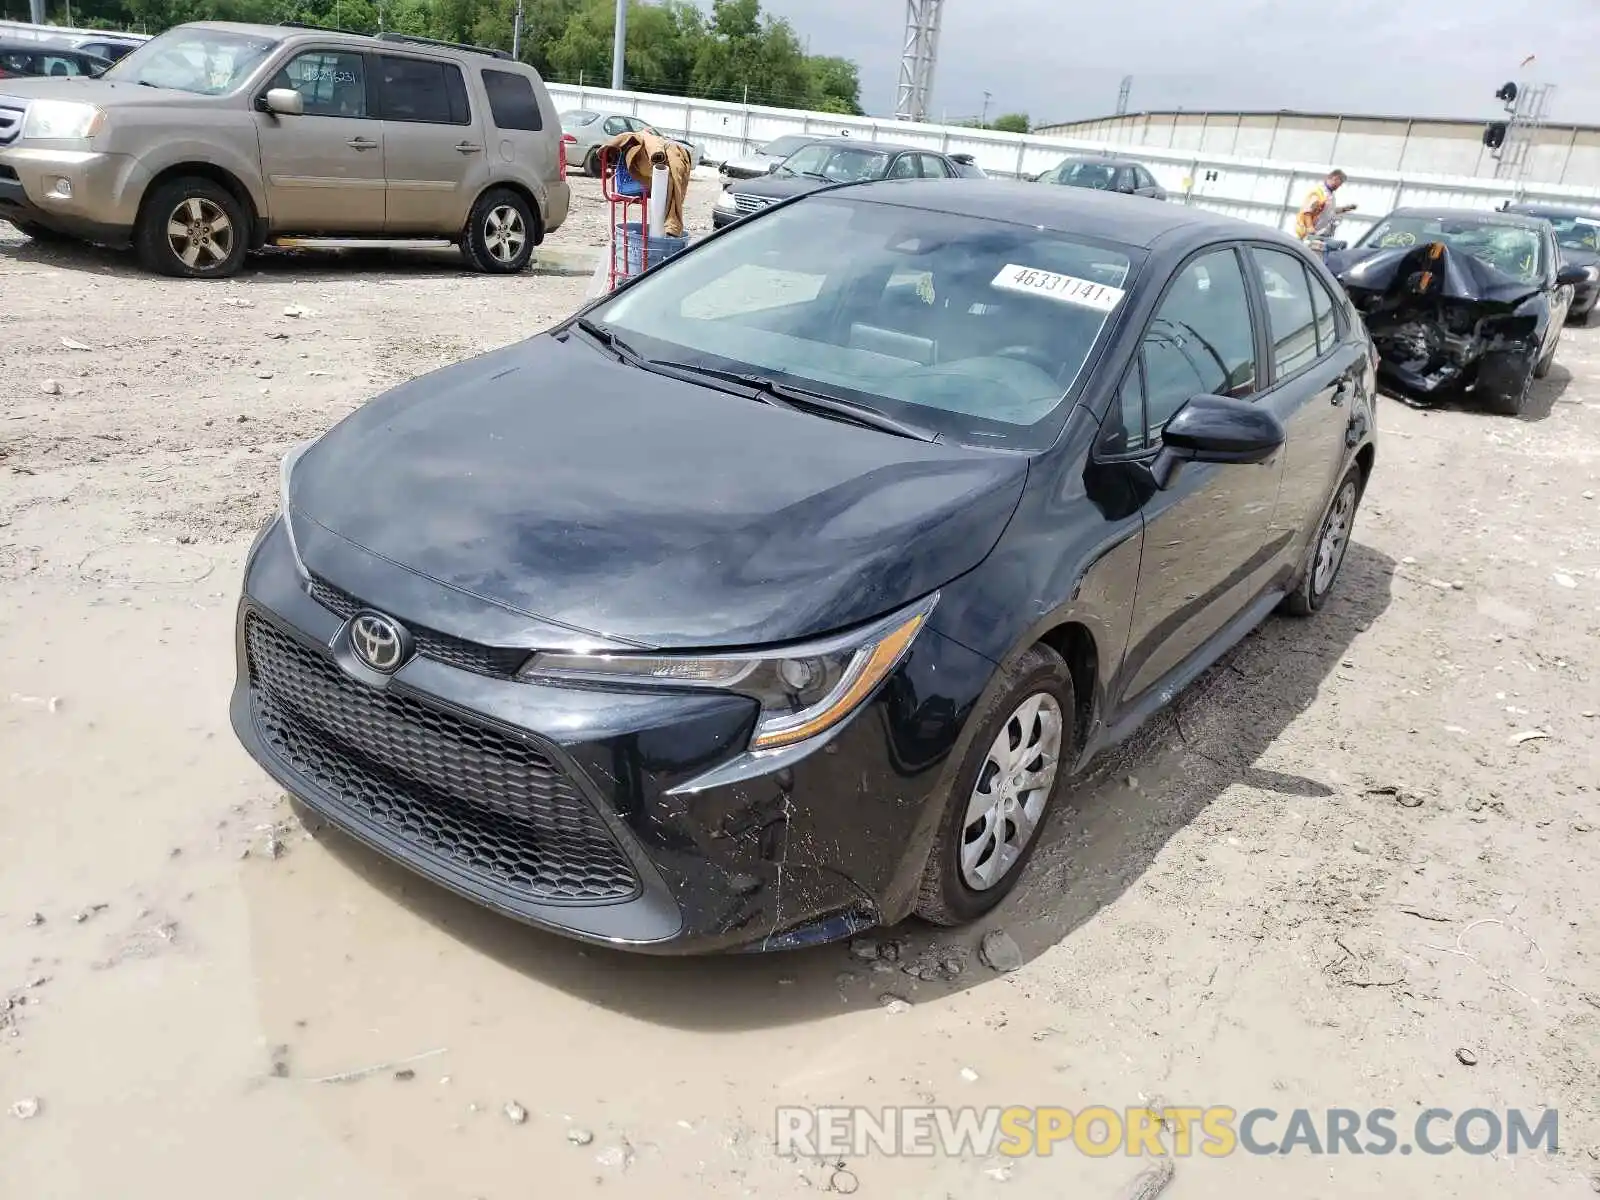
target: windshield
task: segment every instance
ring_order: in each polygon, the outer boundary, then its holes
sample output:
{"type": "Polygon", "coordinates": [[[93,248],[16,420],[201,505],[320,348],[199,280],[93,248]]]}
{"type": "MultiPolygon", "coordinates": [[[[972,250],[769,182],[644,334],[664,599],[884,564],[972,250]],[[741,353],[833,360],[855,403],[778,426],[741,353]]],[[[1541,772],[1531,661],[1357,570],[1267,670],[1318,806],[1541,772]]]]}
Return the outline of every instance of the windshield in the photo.
{"type": "Polygon", "coordinates": [[[817,176],[831,182],[861,182],[881,179],[886,172],[890,156],[888,152],[856,147],[832,147],[825,144],[812,144],[791,155],[782,165],[781,170],[792,174],[817,176]]]}
{"type": "Polygon", "coordinates": [[[1104,163],[1081,161],[1068,161],[1058,167],[1055,174],[1055,181],[1063,185],[1108,190],[1112,188],[1116,173],[1115,166],[1104,163]]]}
{"type": "Polygon", "coordinates": [[[1541,281],[1545,272],[1543,239],[1537,230],[1524,225],[1498,223],[1491,218],[1422,216],[1391,216],[1372,228],[1361,243],[1362,247],[1387,249],[1441,242],[1453,251],[1474,257],[1494,269],[1520,282],[1532,284],[1541,281]]]}
{"type": "Polygon", "coordinates": [[[801,148],[811,143],[813,139],[798,135],[787,135],[776,139],[762,147],[757,153],[765,156],[785,158],[801,148]]]}
{"type": "Polygon", "coordinates": [[[1552,225],[1558,244],[1565,249],[1576,249],[1600,254],[1600,217],[1577,213],[1559,214],[1544,212],[1533,214],[1540,216],[1552,225]]]}
{"type": "Polygon", "coordinates": [[[591,315],[647,358],[761,377],[843,399],[968,444],[1037,449],[1052,444],[1067,396],[1118,310],[1139,252],[1032,227],[825,195],[771,211],[734,227],[594,309],[591,315]]]}
{"type": "Polygon", "coordinates": [[[206,95],[219,95],[235,90],[278,45],[277,39],[194,27],[178,27],[158,36],[119,60],[104,74],[107,79],[206,95]]]}

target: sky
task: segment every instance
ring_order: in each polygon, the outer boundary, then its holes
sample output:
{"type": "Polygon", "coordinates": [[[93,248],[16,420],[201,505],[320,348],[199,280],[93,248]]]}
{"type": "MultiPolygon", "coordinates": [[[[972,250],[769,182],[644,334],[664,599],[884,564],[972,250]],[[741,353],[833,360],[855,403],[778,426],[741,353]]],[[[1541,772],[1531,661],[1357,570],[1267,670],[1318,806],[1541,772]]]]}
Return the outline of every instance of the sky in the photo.
{"type": "MultiPolygon", "coordinates": [[[[1274,109],[1489,119],[1502,113],[1492,93],[1509,79],[1555,84],[1548,120],[1600,125],[1600,0],[1545,0],[1526,8],[1492,5],[1485,0],[1349,0],[1305,6],[1274,0],[1125,0],[1089,5],[1062,0],[945,0],[930,119],[978,116],[990,90],[989,114],[1023,111],[1037,124],[1113,114],[1122,77],[1133,75],[1129,109],[1274,109]],[[1518,67],[1532,53],[1534,64],[1518,67]]],[[[869,113],[892,116],[904,34],[905,0],[763,0],[763,10],[789,19],[813,53],[852,57],[861,67],[862,101],[869,113]]]]}

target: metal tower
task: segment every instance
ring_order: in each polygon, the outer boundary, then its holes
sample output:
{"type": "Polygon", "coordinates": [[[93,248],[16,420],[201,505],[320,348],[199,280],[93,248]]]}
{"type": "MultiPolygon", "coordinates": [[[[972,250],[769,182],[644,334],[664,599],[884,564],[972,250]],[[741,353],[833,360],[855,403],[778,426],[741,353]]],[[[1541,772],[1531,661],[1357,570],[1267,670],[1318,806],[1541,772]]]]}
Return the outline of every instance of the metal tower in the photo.
{"type": "Polygon", "coordinates": [[[943,0],[908,0],[904,49],[900,68],[896,107],[896,119],[921,122],[926,119],[933,85],[943,0]]]}
{"type": "Polygon", "coordinates": [[[1505,85],[1496,96],[1505,103],[1509,118],[1503,125],[1501,144],[1490,149],[1496,160],[1495,177],[1521,183],[1526,175],[1530,151],[1535,143],[1538,131],[1544,124],[1554,84],[1524,83],[1505,85]]]}
{"type": "Polygon", "coordinates": [[[1125,115],[1127,111],[1133,78],[1130,74],[1121,80],[1116,108],[1116,115],[1120,116],[1125,115]]]}

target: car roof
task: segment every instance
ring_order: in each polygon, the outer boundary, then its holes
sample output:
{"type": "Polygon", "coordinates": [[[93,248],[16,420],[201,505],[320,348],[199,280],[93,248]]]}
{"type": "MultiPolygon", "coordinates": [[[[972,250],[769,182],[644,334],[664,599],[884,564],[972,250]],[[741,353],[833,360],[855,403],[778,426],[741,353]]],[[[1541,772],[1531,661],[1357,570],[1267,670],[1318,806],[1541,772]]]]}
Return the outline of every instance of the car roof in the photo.
{"type": "Polygon", "coordinates": [[[1512,204],[1506,211],[1514,215],[1527,215],[1539,217],[1555,216],[1560,217],[1594,217],[1598,215],[1596,209],[1586,209],[1576,205],[1567,206],[1541,203],[1512,204]]]}
{"type": "Polygon", "coordinates": [[[67,56],[96,59],[101,57],[76,47],[61,44],[0,39],[0,50],[13,53],[21,52],[42,54],[56,57],[67,56]]]}
{"type": "Polygon", "coordinates": [[[1144,165],[1137,160],[1129,158],[1097,155],[1071,155],[1062,160],[1063,163],[1095,163],[1114,167],[1135,166],[1144,165]]]}
{"type": "Polygon", "coordinates": [[[293,39],[311,39],[370,47],[376,44],[391,52],[432,52],[449,55],[472,54],[495,58],[495,68],[508,70],[518,68],[531,72],[533,68],[512,58],[506,52],[424,38],[411,38],[397,34],[388,37],[298,24],[278,25],[221,21],[194,21],[169,29],[197,28],[282,41],[293,39]]]}
{"type": "Polygon", "coordinates": [[[1493,210],[1470,209],[1440,206],[1436,207],[1407,207],[1394,210],[1385,219],[1400,217],[1427,219],[1456,219],[1479,220],[1489,223],[1537,229],[1542,222],[1542,218],[1524,213],[1493,210]]]}
{"type": "Polygon", "coordinates": [[[991,178],[963,180],[958,186],[947,181],[920,180],[886,181],[849,185],[839,190],[854,198],[954,215],[1024,224],[1065,234],[1074,234],[1146,249],[1174,233],[1193,242],[1215,237],[1287,242],[1291,240],[1271,228],[1180,204],[1164,204],[1090,189],[1048,187],[991,178]]]}

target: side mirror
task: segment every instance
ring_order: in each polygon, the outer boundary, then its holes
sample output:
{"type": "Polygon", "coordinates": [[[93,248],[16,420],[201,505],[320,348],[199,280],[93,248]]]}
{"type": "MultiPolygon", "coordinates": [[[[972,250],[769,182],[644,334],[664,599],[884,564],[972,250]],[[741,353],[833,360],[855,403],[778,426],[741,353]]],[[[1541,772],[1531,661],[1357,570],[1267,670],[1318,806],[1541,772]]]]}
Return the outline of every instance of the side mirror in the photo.
{"type": "Polygon", "coordinates": [[[1168,488],[1181,463],[1188,461],[1224,464],[1256,464],[1267,460],[1283,446],[1287,435],[1280,421],[1268,409],[1245,400],[1204,394],[1193,397],[1169,419],[1162,432],[1162,448],[1151,468],[1157,487],[1168,488]]]}
{"type": "Polygon", "coordinates": [[[274,88],[266,92],[264,99],[264,110],[280,116],[299,116],[304,114],[304,101],[302,95],[294,89],[282,88],[274,88]]]}
{"type": "Polygon", "coordinates": [[[1586,269],[1581,266],[1563,263],[1560,268],[1556,279],[1557,285],[1577,285],[1586,282],[1587,278],[1586,269]]]}
{"type": "Polygon", "coordinates": [[[774,174],[778,171],[782,164],[782,161],[775,161],[768,164],[767,170],[767,174],[774,174]]]}

